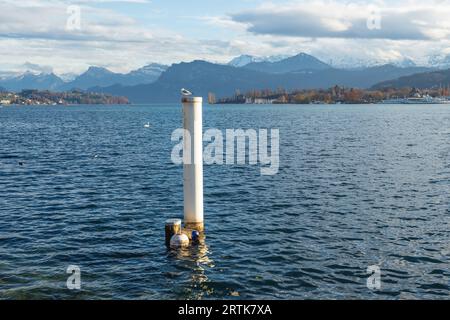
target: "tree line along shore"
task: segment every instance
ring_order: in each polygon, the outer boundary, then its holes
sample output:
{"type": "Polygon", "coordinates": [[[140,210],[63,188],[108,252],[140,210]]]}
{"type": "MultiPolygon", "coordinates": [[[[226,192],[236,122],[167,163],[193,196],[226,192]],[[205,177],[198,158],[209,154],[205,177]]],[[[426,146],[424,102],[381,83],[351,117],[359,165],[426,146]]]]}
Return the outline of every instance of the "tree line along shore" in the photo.
{"type": "Polygon", "coordinates": [[[420,96],[441,97],[446,97],[450,96],[450,92],[449,88],[420,89],[407,87],[398,89],[396,88],[384,88],[375,90],[369,89],[347,88],[345,87],[335,86],[328,89],[313,89],[288,91],[282,88],[275,90],[266,89],[262,90],[253,90],[243,94],[237,91],[234,96],[227,98],[219,99],[214,103],[219,104],[316,104],[375,104],[391,99],[402,99],[420,96]]]}
{"type": "Polygon", "coordinates": [[[18,93],[16,93],[0,90],[0,105],[66,105],[89,104],[130,104],[129,100],[125,97],[109,95],[110,94],[86,92],[74,90],[66,92],[56,92],[32,90],[24,90],[18,93]]]}
{"type": "MultiPolygon", "coordinates": [[[[242,94],[238,89],[232,97],[217,99],[213,93],[209,93],[208,100],[209,104],[374,104],[393,99],[406,99],[415,97],[450,98],[450,87],[442,88],[420,89],[407,87],[398,89],[398,88],[365,89],[349,88],[337,86],[327,89],[309,89],[288,91],[282,88],[274,90],[269,89],[259,90],[253,90],[242,94]]],[[[23,90],[19,93],[9,92],[0,88],[0,105],[68,105],[89,104],[94,105],[107,104],[112,105],[116,104],[121,105],[131,103],[127,97],[113,95],[105,93],[86,92],[79,90],[73,90],[65,92],[54,92],[47,90],[43,91],[35,90],[23,90]]]]}

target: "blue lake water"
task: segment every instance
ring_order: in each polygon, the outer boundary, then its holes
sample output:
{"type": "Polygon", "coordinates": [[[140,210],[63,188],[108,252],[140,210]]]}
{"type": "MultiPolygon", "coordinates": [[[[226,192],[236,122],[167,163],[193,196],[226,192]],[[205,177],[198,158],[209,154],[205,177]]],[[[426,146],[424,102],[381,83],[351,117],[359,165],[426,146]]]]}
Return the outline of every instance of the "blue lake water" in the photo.
{"type": "Polygon", "coordinates": [[[0,298],[7,299],[273,299],[388,299],[431,298],[450,299],[450,106],[353,105],[347,106],[204,106],[204,128],[255,128],[278,128],[280,132],[280,170],[276,176],[260,176],[260,166],[204,166],[205,194],[206,244],[183,252],[168,252],[164,245],[164,220],[183,216],[182,168],[171,163],[172,131],[181,126],[181,107],[177,105],[149,106],[4,107],[0,109],[0,298]],[[82,291],[69,291],[66,286],[66,267],[74,264],[81,268],[82,291]],[[380,291],[369,290],[366,285],[368,266],[380,265],[382,286],[380,291]],[[151,129],[143,128],[146,122],[151,122],[151,129]]]}

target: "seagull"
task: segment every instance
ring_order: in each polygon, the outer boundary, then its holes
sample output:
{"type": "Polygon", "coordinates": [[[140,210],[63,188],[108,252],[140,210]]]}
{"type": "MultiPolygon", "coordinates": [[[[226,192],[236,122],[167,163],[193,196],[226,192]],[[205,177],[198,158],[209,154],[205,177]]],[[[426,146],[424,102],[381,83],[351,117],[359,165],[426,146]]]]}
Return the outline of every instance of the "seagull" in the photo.
{"type": "Polygon", "coordinates": [[[191,92],[186,89],[182,88],[181,90],[181,94],[184,96],[191,96],[192,94],[191,92]]]}
{"type": "Polygon", "coordinates": [[[148,123],[144,125],[144,128],[150,128],[150,122],[148,122],[148,123]]]}

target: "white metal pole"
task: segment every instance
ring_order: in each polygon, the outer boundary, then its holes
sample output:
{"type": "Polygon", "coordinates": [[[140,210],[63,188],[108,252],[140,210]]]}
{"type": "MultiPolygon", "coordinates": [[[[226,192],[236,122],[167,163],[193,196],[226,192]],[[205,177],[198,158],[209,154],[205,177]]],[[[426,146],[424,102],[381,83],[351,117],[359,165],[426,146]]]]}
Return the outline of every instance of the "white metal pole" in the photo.
{"type": "Polygon", "coordinates": [[[191,160],[190,163],[184,163],[184,223],[186,228],[199,231],[200,232],[204,231],[203,191],[203,149],[202,110],[202,97],[182,97],[184,128],[189,134],[184,140],[185,151],[190,147],[191,160]]]}

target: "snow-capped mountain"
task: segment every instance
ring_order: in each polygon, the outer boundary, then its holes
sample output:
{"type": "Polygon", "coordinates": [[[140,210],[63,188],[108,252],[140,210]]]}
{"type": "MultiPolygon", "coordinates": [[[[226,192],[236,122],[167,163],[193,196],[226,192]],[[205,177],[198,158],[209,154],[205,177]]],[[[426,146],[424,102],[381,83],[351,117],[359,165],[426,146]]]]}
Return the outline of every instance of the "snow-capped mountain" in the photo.
{"type": "Polygon", "coordinates": [[[69,82],[74,80],[79,75],[75,73],[65,73],[63,74],[58,74],[59,77],[65,82],[69,82]]]}
{"type": "Polygon", "coordinates": [[[292,55],[271,55],[273,56],[262,57],[260,62],[268,62],[272,63],[277,62],[293,57],[292,55]]]}
{"type": "Polygon", "coordinates": [[[132,71],[128,74],[128,76],[134,78],[133,81],[137,84],[142,84],[151,83],[157,80],[161,75],[161,74],[167,70],[169,66],[155,63],[152,63],[136,70],[132,71]]]}
{"type": "Polygon", "coordinates": [[[333,68],[342,69],[357,70],[365,68],[373,67],[381,65],[386,64],[378,60],[372,59],[366,59],[348,56],[341,57],[337,57],[329,58],[326,60],[333,68]]]}
{"type": "Polygon", "coordinates": [[[442,69],[446,69],[450,68],[450,55],[444,54],[435,54],[428,57],[428,62],[430,66],[442,69]]]}
{"type": "Polygon", "coordinates": [[[268,61],[258,62],[253,62],[243,67],[252,70],[269,73],[279,73],[302,72],[306,72],[322,70],[328,69],[332,68],[329,65],[310,55],[305,53],[300,53],[300,54],[284,59],[278,61],[272,62],[268,61]]]}
{"type": "Polygon", "coordinates": [[[229,65],[235,67],[243,67],[253,62],[257,62],[258,58],[253,56],[247,55],[241,55],[231,60],[228,64],[229,65]]]}
{"type": "Polygon", "coordinates": [[[279,62],[291,58],[301,59],[305,61],[309,59],[311,61],[319,60],[334,68],[341,69],[357,70],[389,64],[403,68],[414,67],[418,65],[417,63],[410,58],[406,57],[396,60],[388,60],[364,58],[360,58],[348,56],[343,57],[321,56],[317,57],[303,53],[293,56],[282,55],[266,57],[257,57],[249,55],[242,55],[233,59],[228,65],[236,67],[247,67],[252,64],[257,63],[262,63],[266,62],[270,63],[279,62]]]}
{"type": "Polygon", "coordinates": [[[59,77],[52,73],[48,74],[42,73],[37,75],[31,72],[27,72],[23,74],[12,78],[5,79],[0,81],[0,86],[8,90],[13,91],[19,91],[23,89],[51,90],[55,90],[59,88],[64,83],[59,77]]]}
{"type": "Polygon", "coordinates": [[[79,75],[69,73],[58,76],[52,73],[37,73],[34,71],[27,71],[22,74],[9,73],[7,72],[0,73],[0,86],[12,91],[20,91],[24,89],[37,89],[42,90],[65,91],[75,89],[88,89],[92,87],[105,87],[118,84],[125,86],[131,86],[141,84],[147,84],[155,82],[166,69],[167,71],[168,66],[153,63],[125,74],[113,72],[105,68],[92,66],[85,72],[79,75]]]}
{"type": "Polygon", "coordinates": [[[155,82],[165,70],[167,70],[168,66],[157,64],[150,64],[126,74],[119,73],[115,73],[105,68],[97,67],[91,67],[84,73],[75,78],[74,80],[65,84],[61,89],[64,90],[69,90],[74,88],[85,89],[93,87],[105,87],[118,84],[118,85],[129,86],[141,84],[147,84],[155,82]]]}
{"type": "Polygon", "coordinates": [[[386,65],[391,65],[402,68],[407,68],[416,67],[422,65],[415,61],[411,58],[407,57],[403,57],[399,59],[394,60],[374,59],[367,58],[367,59],[362,58],[348,57],[343,57],[341,58],[336,58],[329,61],[330,65],[335,68],[342,69],[357,70],[374,67],[386,65]]]}
{"type": "Polygon", "coordinates": [[[403,68],[416,67],[417,65],[417,63],[410,58],[403,58],[403,59],[396,61],[391,62],[391,64],[392,64],[399,67],[403,68]]]}
{"type": "Polygon", "coordinates": [[[289,55],[278,55],[263,57],[259,57],[248,55],[241,55],[231,60],[228,64],[228,65],[236,67],[243,67],[248,65],[251,63],[267,62],[271,62],[271,63],[280,61],[289,57],[289,55]]]}
{"type": "Polygon", "coordinates": [[[21,74],[16,72],[10,71],[0,71],[0,81],[10,79],[21,75],[21,74]]]}

